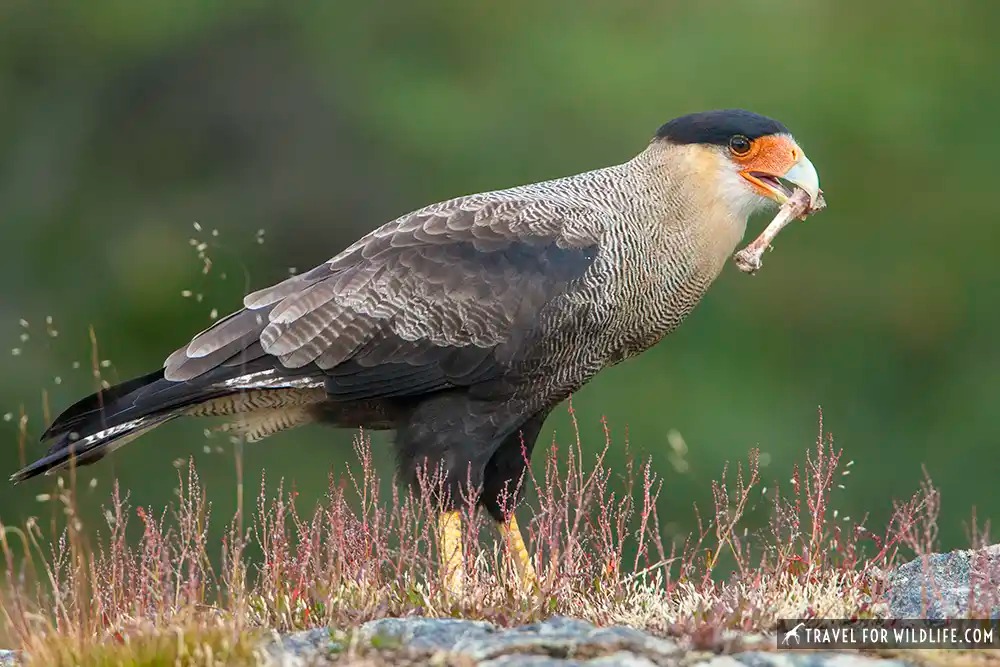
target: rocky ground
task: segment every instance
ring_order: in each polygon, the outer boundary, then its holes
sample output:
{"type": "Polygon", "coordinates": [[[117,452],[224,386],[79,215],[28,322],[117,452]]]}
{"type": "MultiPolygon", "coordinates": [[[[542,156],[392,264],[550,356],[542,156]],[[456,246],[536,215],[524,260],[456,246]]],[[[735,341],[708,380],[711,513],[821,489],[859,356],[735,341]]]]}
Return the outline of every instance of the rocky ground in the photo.
{"type": "MultiPolygon", "coordinates": [[[[775,652],[777,642],[774,636],[740,637],[733,652],[726,655],[688,650],[677,643],[626,627],[599,628],[580,620],[554,616],[545,622],[507,629],[476,621],[412,617],[401,619],[383,619],[366,623],[350,634],[339,635],[325,628],[284,636],[266,648],[269,664],[284,667],[331,664],[376,665],[405,665],[428,664],[443,666],[513,667],[520,664],[529,667],[651,667],[655,665],[677,667],[862,667],[878,662],[880,667],[896,667],[907,663],[900,660],[866,656],[855,653],[812,652],[775,652]]],[[[966,615],[971,601],[985,601],[993,616],[1000,617],[1000,581],[983,576],[985,572],[1000,573],[1000,544],[978,551],[957,551],[915,560],[888,574],[888,616],[895,618],[947,618],[966,615]]]]}
{"type": "Polygon", "coordinates": [[[584,621],[555,616],[544,622],[508,629],[499,629],[487,623],[454,619],[429,619],[425,618],[383,619],[366,623],[344,640],[337,640],[326,628],[299,633],[284,638],[270,648],[267,655],[271,665],[286,667],[332,664],[376,666],[387,665],[417,665],[497,667],[613,667],[651,667],[668,665],[674,667],[819,667],[865,667],[868,663],[881,662],[886,667],[902,667],[901,663],[856,655],[811,653],[774,653],[774,638],[752,638],[744,644],[759,644],[758,650],[742,650],[729,655],[718,655],[711,652],[686,650],[676,643],[627,627],[598,628],[584,621]]]}
{"type": "MultiPolygon", "coordinates": [[[[852,653],[814,652],[776,652],[776,638],[767,635],[734,637],[733,650],[724,654],[689,649],[676,642],[627,627],[596,627],[582,620],[560,617],[521,627],[502,628],[480,621],[410,617],[378,619],[347,632],[322,628],[276,637],[260,648],[262,663],[279,667],[304,667],[312,665],[435,665],[441,667],[507,667],[517,665],[529,667],[647,667],[655,665],[677,667],[860,667],[875,663],[888,667],[926,663],[914,655],[901,660],[875,657],[852,653]]],[[[945,618],[968,615],[971,600],[976,606],[974,616],[1000,617],[1000,583],[988,573],[1000,573],[1000,544],[981,550],[936,554],[907,563],[888,575],[888,616],[896,618],[945,618]]],[[[18,663],[15,652],[1,651],[0,666],[18,663]]],[[[987,657],[966,664],[983,664],[987,657]]]]}

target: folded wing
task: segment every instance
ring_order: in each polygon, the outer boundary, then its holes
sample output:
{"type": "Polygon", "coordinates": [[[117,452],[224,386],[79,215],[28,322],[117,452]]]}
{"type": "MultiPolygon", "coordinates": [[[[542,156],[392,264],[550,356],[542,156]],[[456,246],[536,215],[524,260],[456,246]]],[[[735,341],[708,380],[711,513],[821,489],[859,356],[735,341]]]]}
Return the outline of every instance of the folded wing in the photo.
{"type": "Polygon", "coordinates": [[[331,397],[349,399],[410,395],[473,384],[503,373],[503,365],[494,353],[498,345],[537,336],[541,313],[588,271],[597,253],[598,241],[591,211],[544,200],[475,195],[428,207],[382,226],[318,268],[247,296],[244,309],[215,324],[165,361],[165,379],[188,383],[223,366],[235,369],[230,387],[278,386],[291,377],[323,375],[331,397]],[[244,379],[237,370],[248,370],[244,379]]]}

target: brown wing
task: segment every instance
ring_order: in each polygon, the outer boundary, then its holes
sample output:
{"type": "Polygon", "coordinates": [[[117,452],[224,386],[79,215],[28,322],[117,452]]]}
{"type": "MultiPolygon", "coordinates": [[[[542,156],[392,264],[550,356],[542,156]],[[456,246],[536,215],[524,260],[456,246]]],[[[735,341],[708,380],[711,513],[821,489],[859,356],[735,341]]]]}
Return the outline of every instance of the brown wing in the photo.
{"type": "Polygon", "coordinates": [[[493,352],[497,346],[532,331],[541,310],[588,270],[596,256],[598,240],[593,211],[538,198],[507,198],[486,193],[430,206],[379,228],[321,266],[244,298],[246,308],[215,324],[165,361],[165,378],[177,381],[191,380],[219,368],[243,366],[258,374],[230,380],[230,386],[258,386],[262,383],[290,382],[290,378],[323,376],[329,393],[347,398],[402,395],[470,384],[503,372],[493,352]]]}

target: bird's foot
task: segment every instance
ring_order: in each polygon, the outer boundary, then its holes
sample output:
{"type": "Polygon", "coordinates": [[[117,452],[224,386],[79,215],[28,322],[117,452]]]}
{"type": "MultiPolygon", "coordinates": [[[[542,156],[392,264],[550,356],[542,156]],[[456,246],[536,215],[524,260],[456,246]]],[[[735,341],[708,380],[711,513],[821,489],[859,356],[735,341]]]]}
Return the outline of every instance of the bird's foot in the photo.
{"type": "Polygon", "coordinates": [[[450,601],[461,600],[464,593],[464,583],[465,577],[464,566],[462,524],[460,511],[453,511],[442,512],[439,518],[439,555],[441,563],[441,572],[443,588],[450,601]]]}
{"type": "Polygon", "coordinates": [[[509,521],[500,523],[500,530],[504,543],[505,549],[517,578],[518,587],[522,593],[530,595],[538,591],[538,579],[529,553],[520,530],[515,516],[511,515],[509,521]]]}

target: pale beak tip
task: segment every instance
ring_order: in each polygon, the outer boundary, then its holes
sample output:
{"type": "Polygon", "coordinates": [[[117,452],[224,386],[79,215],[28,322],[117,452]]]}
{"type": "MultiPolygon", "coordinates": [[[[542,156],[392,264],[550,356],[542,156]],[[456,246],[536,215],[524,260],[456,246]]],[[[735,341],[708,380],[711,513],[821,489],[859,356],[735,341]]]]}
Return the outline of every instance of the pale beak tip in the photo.
{"type": "Polygon", "coordinates": [[[820,202],[823,202],[822,192],[819,186],[819,177],[814,165],[803,153],[796,162],[785,174],[783,178],[806,192],[810,198],[810,204],[812,208],[821,207],[820,202]]]}

